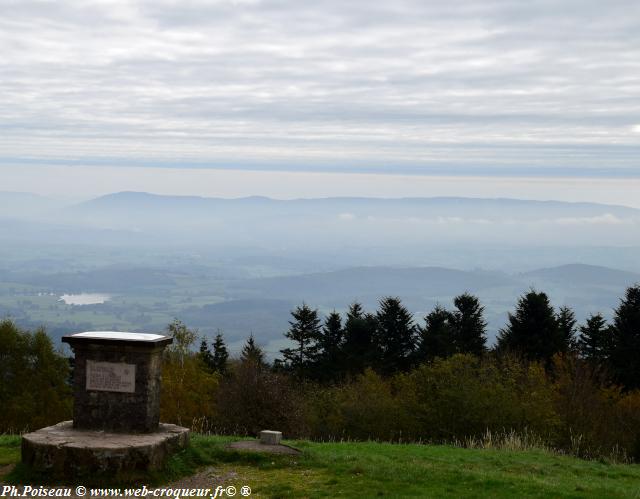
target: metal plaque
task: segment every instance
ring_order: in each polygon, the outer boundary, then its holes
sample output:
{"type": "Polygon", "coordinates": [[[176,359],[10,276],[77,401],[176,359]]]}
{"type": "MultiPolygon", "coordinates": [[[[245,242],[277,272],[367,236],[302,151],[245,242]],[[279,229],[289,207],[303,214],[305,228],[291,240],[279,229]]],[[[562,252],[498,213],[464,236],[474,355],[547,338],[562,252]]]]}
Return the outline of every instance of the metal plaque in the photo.
{"type": "Polygon", "coordinates": [[[131,393],[135,393],[135,364],[100,362],[86,360],[86,389],[88,390],[131,393]]]}

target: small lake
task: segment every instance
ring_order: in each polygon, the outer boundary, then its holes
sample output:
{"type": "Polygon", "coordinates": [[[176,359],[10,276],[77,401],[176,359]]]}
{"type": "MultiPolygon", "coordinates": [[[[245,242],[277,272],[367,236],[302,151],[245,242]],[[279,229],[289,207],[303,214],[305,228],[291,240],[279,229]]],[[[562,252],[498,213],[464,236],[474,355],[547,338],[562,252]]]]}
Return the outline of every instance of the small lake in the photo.
{"type": "Polygon", "coordinates": [[[94,293],[82,293],[78,294],[64,294],[60,296],[59,301],[63,301],[65,304],[72,305],[86,305],[101,304],[106,302],[110,300],[111,296],[106,294],[94,293]]]}

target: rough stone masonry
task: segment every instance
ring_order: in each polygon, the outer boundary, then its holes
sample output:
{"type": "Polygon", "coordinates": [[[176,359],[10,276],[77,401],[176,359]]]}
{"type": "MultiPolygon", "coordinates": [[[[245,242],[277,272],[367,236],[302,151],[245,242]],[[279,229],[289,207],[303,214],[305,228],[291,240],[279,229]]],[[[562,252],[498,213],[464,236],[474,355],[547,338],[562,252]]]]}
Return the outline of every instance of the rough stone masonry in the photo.
{"type": "Polygon", "coordinates": [[[75,353],[74,381],[74,401],[73,428],[80,429],[125,432],[153,432],[158,429],[159,419],[162,353],[166,345],[172,343],[172,338],[160,335],[127,333],[81,333],[62,337],[62,341],[68,343],[75,353]]]}
{"type": "Polygon", "coordinates": [[[22,461],[29,467],[61,479],[72,479],[106,473],[111,475],[123,472],[156,470],[162,468],[170,454],[189,445],[189,429],[173,425],[159,424],[162,352],[173,339],[162,335],[113,332],[85,332],[63,337],[63,341],[69,343],[75,354],[74,385],[74,420],[60,423],[22,436],[22,461]]]}

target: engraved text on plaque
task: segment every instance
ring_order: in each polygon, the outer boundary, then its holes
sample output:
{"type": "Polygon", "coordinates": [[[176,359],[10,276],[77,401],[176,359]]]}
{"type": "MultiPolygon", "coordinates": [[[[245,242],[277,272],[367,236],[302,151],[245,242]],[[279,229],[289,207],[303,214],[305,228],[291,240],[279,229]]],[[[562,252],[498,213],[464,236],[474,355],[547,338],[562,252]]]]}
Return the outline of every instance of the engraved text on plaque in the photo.
{"type": "Polygon", "coordinates": [[[135,393],[135,364],[104,362],[99,362],[88,360],[86,362],[86,389],[89,390],[131,393],[135,393]]]}

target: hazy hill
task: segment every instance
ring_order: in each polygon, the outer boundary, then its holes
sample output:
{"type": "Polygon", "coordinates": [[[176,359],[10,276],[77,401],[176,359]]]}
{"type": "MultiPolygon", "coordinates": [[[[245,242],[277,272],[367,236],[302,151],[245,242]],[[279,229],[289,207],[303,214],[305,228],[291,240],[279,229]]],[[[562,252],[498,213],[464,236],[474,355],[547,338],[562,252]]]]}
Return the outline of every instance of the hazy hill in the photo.
{"type": "Polygon", "coordinates": [[[406,297],[434,298],[445,297],[466,291],[475,292],[487,288],[517,284],[515,280],[507,275],[499,272],[466,271],[435,267],[401,268],[369,267],[359,267],[330,272],[291,276],[244,280],[229,284],[229,292],[238,294],[304,300],[310,303],[321,303],[334,306],[344,306],[356,299],[374,303],[381,297],[387,295],[396,295],[406,297]]]}
{"type": "Polygon", "coordinates": [[[601,266],[581,264],[569,264],[550,268],[539,269],[521,275],[526,279],[531,279],[543,282],[556,283],[573,286],[609,286],[626,287],[640,282],[640,274],[632,272],[624,271],[601,266]]]}
{"type": "Polygon", "coordinates": [[[95,245],[120,245],[125,246],[135,244],[141,245],[153,243],[160,244],[162,240],[157,234],[143,234],[127,229],[120,229],[104,228],[85,225],[81,226],[61,218],[49,220],[39,220],[35,218],[0,218],[0,241],[10,241],[25,244],[44,245],[82,245],[86,246],[95,245]]]}
{"type": "MultiPolygon", "coordinates": [[[[172,218],[183,217],[200,220],[209,219],[223,213],[235,218],[250,215],[259,219],[306,216],[321,218],[342,215],[342,220],[371,217],[391,218],[396,217],[411,217],[415,219],[426,217],[455,217],[467,220],[517,219],[522,220],[540,220],[565,217],[567,223],[572,218],[589,218],[608,215],[621,218],[640,217],[640,210],[623,206],[592,203],[574,203],[555,201],[541,201],[510,199],[493,199],[442,197],[420,198],[330,198],[279,200],[257,196],[232,199],[159,195],[140,192],[121,192],[100,197],[71,207],[73,213],[93,216],[114,217],[114,221],[127,222],[132,217],[139,221],[150,215],[158,222],[160,215],[172,218]]],[[[447,221],[435,219],[441,223],[447,221]]]]}
{"type": "Polygon", "coordinates": [[[285,260],[311,263],[302,270],[307,272],[365,265],[439,266],[463,268],[531,268],[556,265],[572,261],[606,265],[611,261],[630,268],[638,268],[633,246],[640,246],[640,210],[614,205],[507,199],[431,198],[382,199],[378,198],[335,198],[280,200],[258,197],[231,199],[159,195],[135,192],[120,192],[64,207],[46,209],[40,216],[23,214],[18,207],[33,201],[34,206],[43,206],[38,197],[13,194],[5,196],[4,206],[0,201],[0,236],[3,241],[67,245],[90,244],[102,246],[197,249],[202,256],[214,251],[223,258],[254,255],[267,261],[280,260],[279,268],[294,268],[285,260]]]}
{"type": "Polygon", "coordinates": [[[0,191],[0,218],[29,218],[48,215],[52,211],[57,210],[62,207],[64,203],[47,197],[25,192],[14,192],[0,191]]]}
{"type": "Polygon", "coordinates": [[[268,298],[260,299],[241,299],[197,307],[189,307],[182,310],[179,317],[187,324],[211,335],[218,329],[225,332],[226,336],[232,341],[244,341],[252,331],[261,342],[269,340],[282,340],[284,331],[289,328],[290,313],[299,303],[295,301],[280,300],[268,298]]]}
{"type": "MultiPolygon", "coordinates": [[[[122,191],[68,207],[64,214],[64,221],[86,227],[131,231],[163,244],[200,244],[253,247],[271,251],[285,251],[292,255],[311,252],[339,254],[369,252],[380,253],[381,248],[394,248],[394,255],[408,252],[417,253],[420,246],[431,248],[453,247],[457,251],[471,244],[476,248],[489,245],[542,246],[560,247],[601,245],[604,240],[608,246],[640,245],[640,210],[612,205],[507,199],[450,198],[443,197],[390,199],[372,198],[336,198],[277,200],[261,197],[230,199],[162,195],[122,191]]],[[[407,260],[391,258],[393,264],[404,264],[407,260]]]]}

